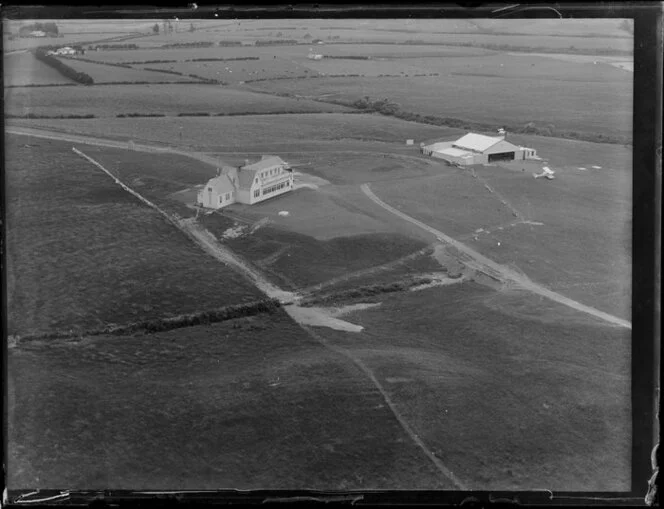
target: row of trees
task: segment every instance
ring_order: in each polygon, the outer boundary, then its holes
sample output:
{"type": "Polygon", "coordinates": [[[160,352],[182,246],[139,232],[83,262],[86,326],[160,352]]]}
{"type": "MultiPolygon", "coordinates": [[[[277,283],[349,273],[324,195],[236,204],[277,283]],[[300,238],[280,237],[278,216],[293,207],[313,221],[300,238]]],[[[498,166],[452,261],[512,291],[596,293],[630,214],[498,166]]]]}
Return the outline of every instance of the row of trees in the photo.
{"type": "Polygon", "coordinates": [[[92,77],[85,73],[77,71],[53,56],[47,54],[48,48],[44,47],[41,47],[36,49],[34,53],[36,58],[60,72],[64,76],[84,85],[91,85],[95,83],[92,77]]]}
{"type": "MultiPolygon", "coordinates": [[[[165,21],[162,26],[163,28],[163,33],[166,34],[172,33],[174,31],[174,27],[170,21],[165,21]]],[[[159,23],[155,23],[152,28],[153,34],[159,34],[161,29],[159,23]]],[[[188,30],[190,32],[194,32],[196,29],[193,23],[191,23],[188,30]]]]}

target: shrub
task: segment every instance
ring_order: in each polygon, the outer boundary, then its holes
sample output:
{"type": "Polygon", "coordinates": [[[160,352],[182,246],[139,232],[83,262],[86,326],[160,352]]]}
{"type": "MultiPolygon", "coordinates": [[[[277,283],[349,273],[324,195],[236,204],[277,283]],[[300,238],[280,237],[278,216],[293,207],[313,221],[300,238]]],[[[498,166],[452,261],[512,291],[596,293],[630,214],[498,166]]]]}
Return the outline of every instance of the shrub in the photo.
{"type": "Polygon", "coordinates": [[[117,116],[118,118],[122,118],[129,117],[127,118],[144,117],[163,117],[167,116],[165,114],[155,113],[129,113],[125,114],[118,114],[117,116]]]}
{"type": "Polygon", "coordinates": [[[175,71],[163,69],[148,68],[144,68],[144,70],[166,73],[176,75],[180,75],[180,76],[184,75],[183,73],[175,71]]]}
{"type": "Polygon", "coordinates": [[[21,115],[11,114],[6,115],[7,118],[14,118],[37,119],[87,119],[96,118],[96,116],[92,114],[80,115],[56,115],[58,116],[41,115],[30,113],[21,115]]]}
{"type": "Polygon", "coordinates": [[[178,43],[173,43],[162,45],[161,48],[199,48],[210,47],[214,45],[214,42],[202,41],[200,42],[178,43]]]}

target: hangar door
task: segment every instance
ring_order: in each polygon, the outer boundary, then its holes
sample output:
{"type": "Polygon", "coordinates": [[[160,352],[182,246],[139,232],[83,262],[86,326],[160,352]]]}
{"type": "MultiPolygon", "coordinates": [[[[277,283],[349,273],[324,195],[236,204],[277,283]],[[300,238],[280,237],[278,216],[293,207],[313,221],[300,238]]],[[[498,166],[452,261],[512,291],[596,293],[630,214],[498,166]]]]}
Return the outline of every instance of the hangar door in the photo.
{"type": "Polygon", "coordinates": [[[510,160],[514,160],[515,158],[515,153],[516,152],[512,151],[510,152],[506,152],[491,154],[488,155],[488,161],[490,162],[510,160]]]}

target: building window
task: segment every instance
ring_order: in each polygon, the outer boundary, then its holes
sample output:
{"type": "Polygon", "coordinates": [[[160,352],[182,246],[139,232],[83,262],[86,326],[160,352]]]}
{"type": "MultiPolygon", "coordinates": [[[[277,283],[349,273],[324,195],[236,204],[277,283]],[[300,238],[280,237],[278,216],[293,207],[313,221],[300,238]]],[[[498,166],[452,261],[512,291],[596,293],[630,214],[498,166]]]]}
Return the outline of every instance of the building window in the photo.
{"type": "Polygon", "coordinates": [[[260,196],[260,189],[258,189],[254,191],[254,196],[255,198],[260,196]]]}
{"type": "Polygon", "coordinates": [[[225,198],[225,200],[229,200],[230,198],[230,193],[226,193],[225,198]]]}
{"type": "Polygon", "coordinates": [[[223,199],[222,201],[222,196],[219,196],[219,203],[222,203],[223,199]]]}

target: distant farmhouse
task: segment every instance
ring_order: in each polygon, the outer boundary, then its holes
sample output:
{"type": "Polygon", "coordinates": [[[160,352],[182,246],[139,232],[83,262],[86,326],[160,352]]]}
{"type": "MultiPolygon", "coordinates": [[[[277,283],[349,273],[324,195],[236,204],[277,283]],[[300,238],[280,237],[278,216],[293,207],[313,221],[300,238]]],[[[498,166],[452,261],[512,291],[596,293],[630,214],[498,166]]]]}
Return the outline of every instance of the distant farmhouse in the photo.
{"type": "Polygon", "coordinates": [[[70,47],[61,47],[56,50],[52,50],[47,52],[47,55],[73,55],[77,53],[77,52],[74,48],[70,47]]]}
{"type": "Polygon", "coordinates": [[[447,142],[438,142],[421,148],[423,154],[436,158],[443,159],[453,164],[464,165],[485,164],[502,161],[534,159],[538,158],[535,150],[530,148],[515,145],[507,141],[504,134],[499,136],[489,136],[473,133],[469,133],[455,141],[447,142]]]}
{"type": "Polygon", "coordinates": [[[218,209],[234,203],[252,204],[260,202],[292,190],[293,184],[293,175],[289,165],[277,156],[263,156],[261,160],[252,164],[246,164],[240,168],[225,166],[220,170],[219,175],[209,181],[199,192],[197,198],[198,205],[208,208],[218,209]]]}

